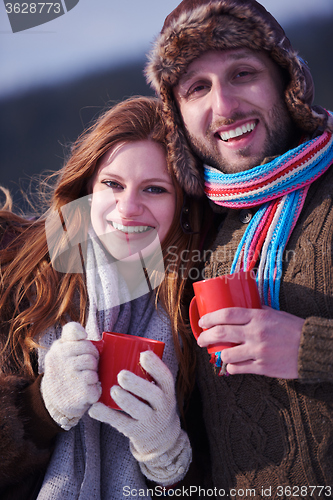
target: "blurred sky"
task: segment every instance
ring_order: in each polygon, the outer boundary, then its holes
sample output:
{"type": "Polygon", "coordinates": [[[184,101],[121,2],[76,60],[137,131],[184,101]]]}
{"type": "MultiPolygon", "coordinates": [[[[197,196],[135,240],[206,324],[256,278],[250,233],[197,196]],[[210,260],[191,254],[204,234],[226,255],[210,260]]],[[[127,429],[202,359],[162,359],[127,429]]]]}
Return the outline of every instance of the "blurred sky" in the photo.
{"type": "MultiPolygon", "coordinates": [[[[59,18],[38,27],[12,34],[4,3],[0,1],[0,61],[1,65],[0,86],[0,97],[26,89],[30,87],[60,80],[106,66],[111,67],[142,56],[149,48],[151,43],[162,27],[164,19],[178,4],[180,0],[82,0],[71,10],[59,18]]],[[[262,0],[261,3],[287,28],[288,24],[316,16],[323,16],[333,13],[333,0],[262,0]]]]}

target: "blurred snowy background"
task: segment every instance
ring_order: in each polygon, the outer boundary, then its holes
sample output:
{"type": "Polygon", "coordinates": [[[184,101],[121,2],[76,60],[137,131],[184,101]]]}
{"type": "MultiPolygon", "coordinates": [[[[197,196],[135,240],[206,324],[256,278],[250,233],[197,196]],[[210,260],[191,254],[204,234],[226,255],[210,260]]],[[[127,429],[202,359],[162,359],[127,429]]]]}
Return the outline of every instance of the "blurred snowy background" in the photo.
{"type": "MultiPolygon", "coordinates": [[[[142,72],[146,59],[145,55],[162,26],[165,18],[178,4],[179,0],[80,0],[74,8],[60,17],[40,26],[13,34],[5,8],[6,0],[0,3],[0,130],[1,152],[0,183],[11,189],[15,198],[19,202],[19,184],[24,188],[30,177],[45,170],[56,170],[62,166],[64,154],[64,145],[74,140],[97,113],[110,101],[118,101],[131,95],[152,93],[143,80],[142,72]]],[[[316,85],[316,102],[333,109],[333,0],[261,0],[262,4],[279,20],[293,44],[308,62],[313,73],[316,85]]]]}

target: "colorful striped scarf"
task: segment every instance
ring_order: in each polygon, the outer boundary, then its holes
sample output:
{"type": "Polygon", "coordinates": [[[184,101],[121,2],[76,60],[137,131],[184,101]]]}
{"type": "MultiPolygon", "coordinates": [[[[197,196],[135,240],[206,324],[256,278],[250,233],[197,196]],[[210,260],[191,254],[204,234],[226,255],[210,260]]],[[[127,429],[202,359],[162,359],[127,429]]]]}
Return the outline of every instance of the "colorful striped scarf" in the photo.
{"type": "Polygon", "coordinates": [[[262,303],[279,310],[279,294],[282,275],[282,262],[284,250],[300,214],[310,185],[333,164],[333,135],[327,131],[320,136],[302,144],[270,162],[236,174],[224,174],[214,168],[205,165],[205,192],[209,199],[218,205],[235,209],[260,206],[251,220],[237,249],[231,269],[231,274],[240,270],[252,270],[258,261],[257,281],[262,303]]]}

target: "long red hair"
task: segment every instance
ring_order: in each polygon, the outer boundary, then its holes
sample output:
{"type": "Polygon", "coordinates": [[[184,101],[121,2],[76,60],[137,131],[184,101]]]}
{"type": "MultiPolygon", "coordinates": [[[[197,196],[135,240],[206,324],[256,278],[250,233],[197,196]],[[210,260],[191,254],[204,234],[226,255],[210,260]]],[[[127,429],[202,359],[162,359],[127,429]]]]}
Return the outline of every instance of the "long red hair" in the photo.
{"type": "MultiPolygon", "coordinates": [[[[0,252],[0,320],[7,333],[5,349],[15,361],[18,372],[28,376],[34,376],[32,354],[38,345],[39,336],[49,327],[57,323],[64,324],[70,320],[85,324],[87,308],[87,292],[84,274],[76,272],[61,273],[55,270],[50,259],[45,231],[45,222],[50,213],[59,213],[62,206],[88,195],[90,182],[98,167],[98,161],[105,152],[121,143],[150,139],[162,145],[167,155],[166,132],[159,101],[149,97],[135,97],[127,100],[108,110],[78,138],[72,147],[68,160],[60,171],[48,178],[48,184],[52,184],[48,201],[49,209],[32,221],[13,213],[8,192],[6,203],[0,212],[0,220],[2,231],[2,240],[0,252]]],[[[193,231],[190,235],[183,232],[180,221],[184,198],[183,192],[176,181],[171,166],[169,170],[176,188],[176,209],[172,225],[162,245],[166,271],[165,278],[157,290],[156,296],[170,317],[174,341],[180,368],[178,390],[181,400],[190,389],[193,381],[194,363],[191,347],[191,336],[184,318],[184,301],[187,278],[192,265],[191,253],[198,251],[202,209],[195,200],[190,200],[189,219],[193,231]],[[186,261],[169,264],[175,248],[180,256],[186,251],[186,261]],[[179,265],[183,265],[180,273],[179,265]]],[[[82,229],[82,224],[86,224],[86,214],[79,210],[74,214],[76,227],[82,229]]]]}

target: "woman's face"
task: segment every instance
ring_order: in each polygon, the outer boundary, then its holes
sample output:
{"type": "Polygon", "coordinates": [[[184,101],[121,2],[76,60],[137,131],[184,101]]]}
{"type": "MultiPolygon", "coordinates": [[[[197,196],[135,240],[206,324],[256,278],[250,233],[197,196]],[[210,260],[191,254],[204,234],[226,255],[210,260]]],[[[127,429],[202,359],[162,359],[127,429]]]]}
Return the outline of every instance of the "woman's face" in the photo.
{"type": "Polygon", "coordinates": [[[117,146],[103,155],[99,162],[99,167],[92,184],[91,220],[93,228],[107,250],[118,260],[122,260],[145,250],[145,254],[152,252],[156,246],[156,241],[162,243],[172,223],[176,205],[176,196],[175,189],[167,168],[165,153],[161,145],[150,140],[125,143],[117,146]]]}

